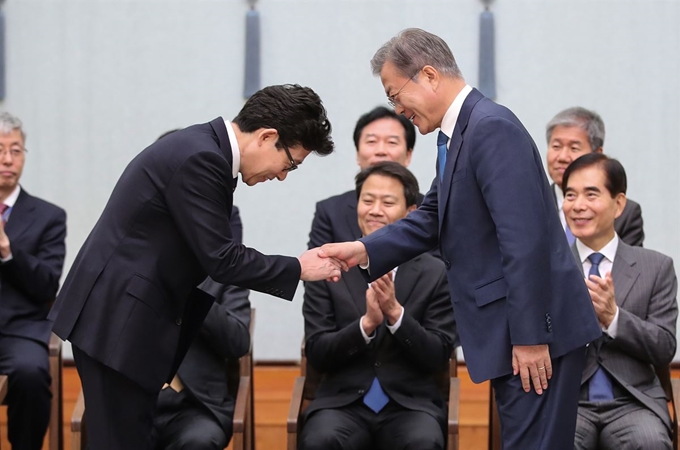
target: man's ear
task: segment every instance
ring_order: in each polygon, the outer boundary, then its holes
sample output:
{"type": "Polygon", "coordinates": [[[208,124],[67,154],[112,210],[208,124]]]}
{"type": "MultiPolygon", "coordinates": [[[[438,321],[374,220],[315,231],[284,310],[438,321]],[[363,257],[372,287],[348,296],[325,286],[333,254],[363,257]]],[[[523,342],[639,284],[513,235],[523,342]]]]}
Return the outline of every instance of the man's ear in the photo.
{"type": "Polygon", "coordinates": [[[278,138],[278,130],[271,128],[262,128],[257,131],[258,141],[258,145],[261,145],[267,143],[275,142],[278,138]]]}
{"type": "Polygon", "coordinates": [[[623,193],[618,193],[615,199],[617,208],[615,215],[615,218],[618,218],[622,213],[625,207],[627,202],[627,198],[625,194],[623,193]]]}

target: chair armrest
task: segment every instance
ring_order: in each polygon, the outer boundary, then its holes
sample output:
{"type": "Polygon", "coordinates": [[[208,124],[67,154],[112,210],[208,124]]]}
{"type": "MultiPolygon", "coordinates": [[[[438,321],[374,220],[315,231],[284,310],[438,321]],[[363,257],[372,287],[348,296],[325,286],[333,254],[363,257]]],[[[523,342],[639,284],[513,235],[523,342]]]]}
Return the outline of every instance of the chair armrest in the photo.
{"type": "Polygon", "coordinates": [[[246,422],[249,416],[248,411],[251,406],[250,403],[250,398],[249,389],[250,391],[251,378],[246,376],[241,376],[240,378],[238,390],[235,404],[233,420],[233,433],[244,433],[246,428],[246,422]]]}
{"type": "Polygon", "coordinates": [[[303,399],[303,394],[305,381],[305,377],[297,377],[294,386],[287,421],[287,430],[288,434],[294,433],[296,434],[298,430],[298,419],[300,415],[303,399]]]}
{"type": "Polygon", "coordinates": [[[449,400],[448,405],[448,435],[457,435],[459,431],[460,397],[460,378],[451,378],[450,381],[449,400]]]}
{"type": "Polygon", "coordinates": [[[0,375],[0,403],[4,402],[5,397],[7,393],[7,376],[5,375],[0,375]]]}
{"type": "Polygon", "coordinates": [[[60,356],[62,347],[62,341],[56,334],[52,333],[51,334],[49,342],[49,355],[50,357],[55,356],[60,356]]]}
{"type": "Polygon", "coordinates": [[[680,403],[680,379],[676,378],[671,378],[672,397],[671,401],[673,408],[673,410],[671,415],[671,419],[674,426],[677,426],[678,414],[677,408],[679,407],[680,403]]]}
{"type": "Polygon", "coordinates": [[[82,427],[85,409],[84,397],[82,389],[81,389],[78,396],[73,412],[71,420],[71,431],[76,432],[82,432],[82,427]]]}

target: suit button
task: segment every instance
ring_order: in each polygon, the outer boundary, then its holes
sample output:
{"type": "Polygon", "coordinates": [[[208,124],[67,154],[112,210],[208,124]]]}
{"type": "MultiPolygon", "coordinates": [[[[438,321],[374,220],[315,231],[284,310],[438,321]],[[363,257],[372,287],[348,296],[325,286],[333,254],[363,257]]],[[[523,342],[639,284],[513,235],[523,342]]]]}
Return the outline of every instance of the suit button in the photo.
{"type": "Polygon", "coordinates": [[[450,261],[446,260],[444,261],[446,269],[450,269],[451,265],[450,261]]]}
{"type": "Polygon", "coordinates": [[[381,363],[380,362],[376,362],[375,365],[375,367],[380,367],[381,365],[381,363]]]}
{"type": "Polygon", "coordinates": [[[361,395],[363,395],[365,392],[365,390],[361,389],[362,390],[358,390],[358,394],[361,395]]]}
{"type": "Polygon", "coordinates": [[[177,318],[175,321],[176,325],[181,326],[182,322],[182,319],[181,318],[177,318]]]}

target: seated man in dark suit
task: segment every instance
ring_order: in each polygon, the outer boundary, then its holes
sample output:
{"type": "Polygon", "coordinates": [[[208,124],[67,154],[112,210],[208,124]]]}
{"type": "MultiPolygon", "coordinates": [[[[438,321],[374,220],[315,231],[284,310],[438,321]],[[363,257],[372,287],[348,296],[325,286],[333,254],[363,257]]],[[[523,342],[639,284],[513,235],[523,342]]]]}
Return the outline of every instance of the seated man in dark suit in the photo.
{"type": "MultiPolygon", "coordinates": [[[[230,394],[226,379],[226,362],[230,359],[237,359],[246,354],[250,347],[250,313],[249,290],[233,286],[225,286],[208,278],[199,287],[216,299],[203,322],[202,326],[171,383],[165,385],[158,398],[154,429],[157,437],[156,448],[160,450],[223,450],[231,439],[235,400],[230,394]]],[[[242,225],[238,208],[234,206],[229,220],[235,242],[242,243],[242,225]]]]}
{"type": "MultiPolygon", "coordinates": [[[[324,375],[312,402],[304,413],[304,424],[298,447],[303,450],[354,449],[444,449],[444,431],[447,415],[446,402],[431,375],[446,368],[457,338],[454,318],[443,262],[429,254],[422,254],[368,285],[357,267],[350,269],[338,283],[314,282],[306,283],[303,310],[305,321],[306,353],[309,363],[324,375]]],[[[404,217],[416,208],[418,184],[414,176],[397,162],[383,162],[365,169],[356,176],[358,225],[364,236],[380,228],[404,217]]]]}
{"type": "MultiPolygon", "coordinates": [[[[574,241],[573,235],[568,227],[562,210],[563,196],[561,189],[563,173],[571,162],[582,155],[594,152],[602,153],[604,144],[605,128],[602,118],[596,113],[581,107],[572,107],[558,113],[548,124],[546,128],[546,136],[548,145],[547,156],[547,166],[549,175],[553,182],[552,188],[562,224],[570,244],[574,241]]],[[[615,221],[615,227],[617,234],[621,240],[629,245],[642,246],[644,238],[643,221],[640,205],[629,198],[623,211],[615,221]]]]}
{"type": "Polygon", "coordinates": [[[667,366],[676,352],[677,281],[671,258],[654,251],[628,245],[622,241],[615,230],[615,218],[620,216],[626,205],[626,173],[619,162],[597,152],[580,157],[563,173],[564,211],[570,228],[577,239],[572,249],[584,272],[594,308],[603,331],[602,336],[589,345],[582,383],[574,448],[584,450],[671,449],[670,419],[664,392],[656,375],[654,366],[667,366]]]}
{"type": "MultiPolygon", "coordinates": [[[[380,106],[361,116],[356,124],[353,137],[356,149],[357,163],[361,170],[383,161],[394,161],[407,168],[410,163],[416,138],[414,125],[403,115],[397,115],[393,110],[380,106]]],[[[342,194],[331,197],[317,203],[314,217],[310,233],[309,248],[314,248],[330,242],[354,241],[362,236],[356,220],[357,196],[355,191],[351,190],[342,194]]],[[[417,202],[418,206],[424,197],[418,192],[417,202]]]]}
{"type": "Polygon", "coordinates": [[[8,437],[13,450],[40,450],[49,423],[51,398],[48,345],[51,333],[51,323],[46,320],[50,305],[56,296],[65,256],[66,214],[61,208],[31,195],[19,185],[26,156],[25,139],[21,121],[8,113],[0,113],[0,209],[2,217],[0,224],[0,374],[8,374],[9,387],[7,396],[8,412],[8,437]]]}

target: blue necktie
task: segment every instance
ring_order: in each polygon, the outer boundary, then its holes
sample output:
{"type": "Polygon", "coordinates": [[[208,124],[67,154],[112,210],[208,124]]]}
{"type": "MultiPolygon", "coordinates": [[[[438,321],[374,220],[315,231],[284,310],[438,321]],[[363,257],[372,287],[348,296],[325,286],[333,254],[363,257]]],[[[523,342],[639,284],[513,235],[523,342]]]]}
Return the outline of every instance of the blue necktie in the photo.
{"type": "Polygon", "coordinates": [[[570,246],[574,243],[575,239],[575,237],[571,231],[568,225],[569,224],[565,225],[565,231],[566,237],[570,246]]]}
{"type": "Polygon", "coordinates": [[[363,402],[371,409],[376,413],[379,413],[385,406],[389,402],[389,398],[383,390],[380,385],[379,381],[377,377],[375,377],[370,388],[363,398],[363,402]]]}
{"type": "MultiPolygon", "coordinates": [[[[591,402],[600,401],[608,401],[613,400],[613,388],[611,379],[603,368],[600,365],[589,381],[589,399],[591,402]]],[[[599,265],[605,256],[600,253],[594,253],[587,257],[591,263],[591,267],[589,271],[589,275],[596,275],[600,278],[599,265]]]]}
{"type": "Polygon", "coordinates": [[[446,160],[448,137],[440,130],[437,139],[438,155],[439,171],[440,181],[443,181],[446,160]]]}

